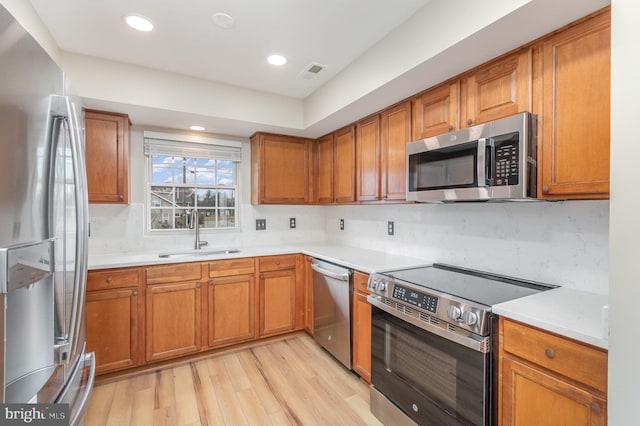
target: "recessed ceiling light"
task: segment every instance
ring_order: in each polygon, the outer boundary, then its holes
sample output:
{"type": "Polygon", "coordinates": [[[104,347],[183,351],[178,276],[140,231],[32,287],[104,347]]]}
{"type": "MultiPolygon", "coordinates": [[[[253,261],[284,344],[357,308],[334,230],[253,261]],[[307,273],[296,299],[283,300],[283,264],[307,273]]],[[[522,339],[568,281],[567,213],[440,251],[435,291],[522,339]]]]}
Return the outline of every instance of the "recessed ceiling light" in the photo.
{"type": "Polygon", "coordinates": [[[234,23],[234,18],[229,15],[225,13],[216,13],[211,16],[212,21],[215,25],[223,29],[229,29],[233,27],[234,23]]]}
{"type": "Polygon", "coordinates": [[[285,64],[286,64],[287,60],[285,57],[277,54],[275,54],[268,57],[267,60],[270,64],[277,66],[281,66],[285,64]]]}
{"type": "Polygon", "coordinates": [[[154,27],[152,22],[148,19],[142,16],[133,14],[130,14],[124,17],[125,22],[131,27],[139,31],[147,32],[152,31],[154,27]]]}
{"type": "Polygon", "coordinates": [[[206,129],[202,126],[196,125],[192,125],[189,127],[191,130],[198,131],[203,131],[206,129]]]}

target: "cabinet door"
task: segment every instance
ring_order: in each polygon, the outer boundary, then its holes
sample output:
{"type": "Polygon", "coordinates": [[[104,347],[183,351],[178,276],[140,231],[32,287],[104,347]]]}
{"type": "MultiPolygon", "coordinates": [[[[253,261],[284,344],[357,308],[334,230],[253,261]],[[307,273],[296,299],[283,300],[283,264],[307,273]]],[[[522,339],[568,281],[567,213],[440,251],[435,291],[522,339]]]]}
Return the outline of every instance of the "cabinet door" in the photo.
{"type": "Polygon", "coordinates": [[[146,292],[146,361],[152,361],[170,358],[198,351],[200,347],[201,313],[201,291],[199,282],[188,282],[184,283],[148,286],[146,292]]]}
{"type": "Polygon", "coordinates": [[[595,396],[586,390],[563,381],[551,375],[514,360],[508,357],[503,357],[501,365],[502,370],[503,392],[499,403],[501,414],[501,424],[507,426],[511,425],[528,426],[552,425],[579,426],[597,426],[606,424],[606,401],[595,396]]]}
{"type": "Polygon", "coordinates": [[[135,288],[88,292],[86,296],[86,328],[87,350],[95,353],[96,361],[96,373],[100,374],[134,366],[138,364],[138,294],[135,288]]]}
{"type": "Polygon", "coordinates": [[[209,346],[219,346],[255,338],[255,330],[254,321],[256,308],[255,301],[255,296],[254,274],[211,279],[209,283],[209,346]]]}
{"type": "Polygon", "coordinates": [[[609,198],[610,133],[610,13],[607,12],[557,34],[543,44],[543,94],[542,137],[540,141],[541,175],[539,186],[542,198],[572,199],[609,198]]]}
{"type": "Polygon", "coordinates": [[[407,101],[382,112],[381,117],[381,192],[383,200],[406,200],[406,144],[411,142],[411,102],[407,101]]]}
{"type": "Polygon", "coordinates": [[[352,327],[352,343],[353,341],[352,364],[353,370],[360,375],[362,379],[369,383],[371,379],[371,306],[367,300],[368,291],[366,289],[368,279],[368,275],[356,271],[353,278],[354,282],[354,291],[352,305],[352,316],[353,320],[352,327]]]}
{"type": "Polygon", "coordinates": [[[311,179],[311,169],[312,147],[311,141],[302,138],[280,135],[257,133],[252,139],[252,203],[257,204],[301,204],[312,202],[311,179]]]}
{"type": "Polygon", "coordinates": [[[463,80],[464,93],[466,97],[466,109],[463,115],[464,126],[470,126],[501,118],[521,112],[531,111],[533,83],[532,70],[532,64],[533,52],[531,48],[522,52],[498,60],[480,68],[463,80]]]}
{"type": "Polygon", "coordinates": [[[350,126],[335,133],[334,140],[334,195],[336,203],[350,203],[355,202],[356,197],[355,166],[355,134],[354,127],[350,126]]]}
{"type": "Polygon", "coordinates": [[[318,197],[317,202],[320,204],[330,204],[334,202],[334,136],[331,134],[318,139],[316,143],[317,155],[317,193],[318,197]]]}
{"type": "Polygon", "coordinates": [[[295,326],[295,295],[296,273],[294,269],[288,270],[266,272],[260,273],[259,297],[260,315],[259,326],[260,330],[259,332],[260,336],[292,331],[295,326]]]}
{"type": "Polygon", "coordinates": [[[357,201],[373,201],[381,199],[380,188],[380,116],[376,115],[357,122],[356,129],[356,166],[357,188],[357,201]]]}
{"type": "Polygon", "coordinates": [[[457,130],[459,126],[459,82],[448,83],[430,90],[413,99],[413,140],[417,140],[457,130]]]}
{"type": "Polygon", "coordinates": [[[128,179],[129,141],[129,120],[128,115],[87,110],[85,114],[85,150],[88,192],[88,199],[90,203],[128,203],[129,183],[128,179]]]}

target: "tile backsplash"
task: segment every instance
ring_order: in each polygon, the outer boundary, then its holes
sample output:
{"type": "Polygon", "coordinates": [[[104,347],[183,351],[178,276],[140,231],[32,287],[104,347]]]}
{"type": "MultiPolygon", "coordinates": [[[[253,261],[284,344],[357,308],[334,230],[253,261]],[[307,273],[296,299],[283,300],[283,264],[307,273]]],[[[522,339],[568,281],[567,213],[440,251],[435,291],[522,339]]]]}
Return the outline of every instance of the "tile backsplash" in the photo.
{"type": "MultiPolygon", "coordinates": [[[[608,251],[609,201],[572,201],[562,202],[419,204],[328,206],[253,206],[245,203],[240,207],[241,231],[202,231],[202,237],[211,247],[252,246],[302,243],[307,242],[325,242],[372,249],[482,270],[604,294],[608,293],[608,251]],[[266,231],[255,231],[255,219],[267,219],[266,231]],[[394,235],[388,235],[388,221],[394,221],[394,235]],[[289,228],[291,217],[296,217],[296,228],[289,228]],[[340,219],[344,219],[344,230],[340,230],[340,219]]],[[[194,240],[192,232],[179,235],[165,234],[150,235],[144,231],[144,204],[90,206],[91,222],[90,255],[187,249],[192,247],[194,240]]]]}

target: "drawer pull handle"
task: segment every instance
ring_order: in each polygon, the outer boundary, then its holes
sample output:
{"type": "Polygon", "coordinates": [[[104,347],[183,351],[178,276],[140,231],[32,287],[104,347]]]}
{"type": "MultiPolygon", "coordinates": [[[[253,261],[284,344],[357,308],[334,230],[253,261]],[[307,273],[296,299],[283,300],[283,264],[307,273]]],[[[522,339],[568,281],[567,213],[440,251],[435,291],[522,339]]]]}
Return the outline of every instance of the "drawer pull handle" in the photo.
{"type": "Polygon", "coordinates": [[[275,263],[277,267],[278,266],[280,265],[280,261],[276,261],[275,263]]]}
{"type": "Polygon", "coordinates": [[[106,280],[107,283],[111,283],[112,282],[112,278],[111,277],[107,277],[106,280]]]}
{"type": "Polygon", "coordinates": [[[593,401],[590,405],[590,408],[594,413],[599,414],[601,413],[601,409],[600,405],[594,402],[593,401]]]}
{"type": "Polygon", "coordinates": [[[133,296],[137,296],[138,292],[137,290],[134,290],[132,293],[133,296]]]}
{"type": "Polygon", "coordinates": [[[553,358],[555,357],[555,353],[553,349],[549,348],[548,347],[545,351],[546,356],[549,358],[553,358]]]}

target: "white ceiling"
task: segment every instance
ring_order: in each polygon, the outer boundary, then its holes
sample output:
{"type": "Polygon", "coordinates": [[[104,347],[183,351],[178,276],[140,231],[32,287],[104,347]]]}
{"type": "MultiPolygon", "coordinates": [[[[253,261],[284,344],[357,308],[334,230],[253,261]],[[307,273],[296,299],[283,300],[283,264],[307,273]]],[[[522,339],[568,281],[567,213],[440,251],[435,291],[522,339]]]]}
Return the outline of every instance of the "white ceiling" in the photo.
{"type": "Polygon", "coordinates": [[[300,99],[306,98],[430,1],[428,0],[243,0],[30,0],[36,11],[62,50],[186,75],[199,78],[300,99]],[[155,25],[154,31],[147,33],[138,32],[125,25],[123,16],[129,13],[140,14],[150,19],[155,25]],[[211,16],[219,11],[234,17],[234,27],[227,30],[214,26],[211,16]],[[299,75],[312,61],[328,67],[312,80],[301,79],[299,75]],[[273,67],[264,60],[271,53],[278,53],[288,57],[288,63],[282,67],[273,67]]]}

